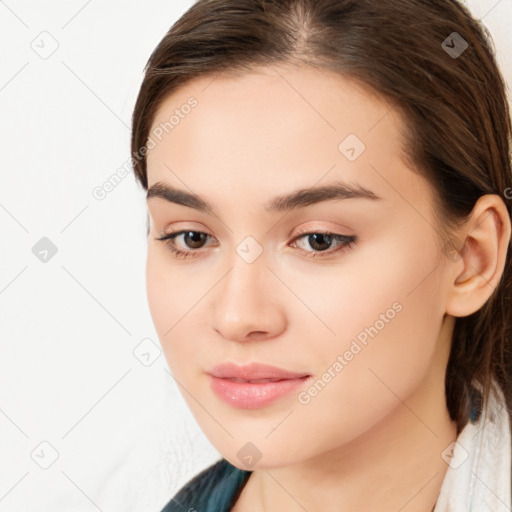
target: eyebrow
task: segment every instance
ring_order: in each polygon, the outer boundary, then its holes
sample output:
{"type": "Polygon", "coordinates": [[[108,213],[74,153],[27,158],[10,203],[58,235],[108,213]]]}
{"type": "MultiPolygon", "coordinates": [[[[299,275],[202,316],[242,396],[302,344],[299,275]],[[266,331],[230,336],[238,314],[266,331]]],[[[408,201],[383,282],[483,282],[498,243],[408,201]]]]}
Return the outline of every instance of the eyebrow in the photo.
{"type": "MultiPolygon", "coordinates": [[[[299,209],[325,201],[358,198],[373,200],[383,199],[370,190],[360,185],[338,181],[328,185],[295,190],[287,194],[275,197],[264,206],[265,211],[271,213],[279,213],[299,209]]],[[[168,202],[192,208],[215,216],[214,208],[202,197],[193,193],[175,188],[163,182],[157,182],[148,189],[146,199],[158,197],[168,202]]]]}

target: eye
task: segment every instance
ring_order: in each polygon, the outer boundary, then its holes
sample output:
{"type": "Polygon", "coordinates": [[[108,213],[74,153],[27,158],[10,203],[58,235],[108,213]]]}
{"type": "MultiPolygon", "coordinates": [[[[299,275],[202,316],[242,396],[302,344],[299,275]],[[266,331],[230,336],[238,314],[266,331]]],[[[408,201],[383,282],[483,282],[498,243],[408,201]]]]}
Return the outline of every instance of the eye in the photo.
{"type": "Polygon", "coordinates": [[[205,239],[212,238],[207,233],[190,230],[186,230],[168,234],[158,237],[157,240],[164,242],[168,247],[173,255],[177,258],[195,257],[197,251],[190,251],[178,249],[176,247],[176,243],[175,239],[180,236],[184,236],[183,240],[190,249],[197,249],[201,247],[205,239]]]}
{"type": "Polygon", "coordinates": [[[314,258],[319,257],[330,256],[341,251],[350,249],[358,240],[356,236],[335,234],[327,231],[317,230],[318,231],[304,233],[295,238],[293,242],[303,239],[317,252],[313,252],[306,250],[299,246],[299,249],[308,257],[314,258]],[[333,242],[337,242],[334,250],[328,250],[330,246],[332,246],[333,242]]]}
{"type": "MultiPolygon", "coordinates": [[[[302,233],[291,242],[295,243],[299,240],[306,239],[308,243],[315,251],[309,251],[299,246],[299,250],[307,257],[325,257],[330,256],[341,251],[350,249],[358,240],[356,236],[352,236],[336,234],[326,231],[319,230],[315,231],[302,233]],[[327,250],[335,242],[335,250],[327,250]]],[[[168,247],[174,257],[183,259],[189,257],[196,257],[206,241],[212,237],[206,233],[198,231],[188,230],[185,230],[163,235],[155,239],[165,243],[168,247]],[[185,250],[181,249],[177,248],[176,238],[184,236],[182,240],[185,246],[185,250]],[[192,250],[186,250],[187,248],[192,250]]]]}

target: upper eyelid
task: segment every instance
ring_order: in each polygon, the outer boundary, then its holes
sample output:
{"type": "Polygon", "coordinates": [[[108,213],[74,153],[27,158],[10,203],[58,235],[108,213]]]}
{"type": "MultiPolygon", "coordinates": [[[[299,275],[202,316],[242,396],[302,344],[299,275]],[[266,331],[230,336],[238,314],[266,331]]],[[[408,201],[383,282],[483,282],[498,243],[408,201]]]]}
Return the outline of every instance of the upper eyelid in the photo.
{"type": "MultiPolygon", "coordinates": [[[[352,236],[342,233],[338,233],[333,230],[326,228],[310,228],[305,230],[301,230],[294,235],[294,239],[298,237],[310,234],[322,233],[325,234],[341,236],[352,236]]],[[[164,230],[159,233],[159,237],[160,236],[180,235],[189,232],[199,233],[204,234],[212,238],[216,238],[214,236],[207,232],[200,229],[177,229],[167,232],[164,230]]]]}
{"type": "MultiPolygon", "coordinates": [[[[336,233],[328,229],[320,228],[312,228],[301,231],[293,236],[291,242],[295,242],[299,239],[305,237],[309,235],[318,233],[323,234],[330,236],[337,237],[343,237],[348,239],[353,238],[359,238],[355,235],[352,235],[340,233],[336,233]]],[[[216,240],[214,236],[204,231],[193,229],[179,229],[167,233],[163,231],[158,238],[159,239],[166,238],[170,239],[174,242],[177,237],[185,234],[189,232],[199,233],[204,234],[211,239],[216,240]]],[[[186,249],[195,252],[197,252],[202,249],[186,249]]]]}

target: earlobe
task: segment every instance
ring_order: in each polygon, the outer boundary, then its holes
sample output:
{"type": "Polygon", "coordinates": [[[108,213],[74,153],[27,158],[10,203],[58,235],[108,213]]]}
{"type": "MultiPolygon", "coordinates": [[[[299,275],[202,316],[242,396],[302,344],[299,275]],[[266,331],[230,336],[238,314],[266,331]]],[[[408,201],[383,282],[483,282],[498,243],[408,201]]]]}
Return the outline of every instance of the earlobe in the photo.
{"type": "Polygon", "coordinates": [[[452,268],[451,281],[447,305],[447,313],[456,317],[462,317],[470,315],[479,310],[491,296],[498,285],[503,274],[511,233],[511,222],[507,209],[501,197],[494,195],[486,195],[479,198],[460,234],[462,248],[459,252],[459,258],[452,268]]]}

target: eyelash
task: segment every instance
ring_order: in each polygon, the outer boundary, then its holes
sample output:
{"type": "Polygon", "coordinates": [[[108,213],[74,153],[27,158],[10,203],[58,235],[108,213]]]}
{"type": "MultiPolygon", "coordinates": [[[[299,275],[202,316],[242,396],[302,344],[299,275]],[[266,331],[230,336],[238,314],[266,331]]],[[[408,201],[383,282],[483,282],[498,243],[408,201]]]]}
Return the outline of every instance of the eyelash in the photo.
{"type": "MultiPolygon", "coordinates": [[[[342,251],[351,249],[359,240],[356,236],[341,235],[322,230],[317,230],[313,231],[306,231],[297,235],[292,242],[309,235],[317,234],[326,235],[332,238],[333,241],[337,241],[341,243],[336,250],[320,251],[315,253],[298,248],[305,256],[311,258],[326,257],[342,251]]],[[[198,233],[210,236],[206,233],[192,230],[183,230],[174,233],[166,234],[160,237],[157,237],[156,240],[164,242],[175,258],[184,259],[188,257],[196,257],[195,253],[199,252],[199,250],[188,251],[184,251],[176,248],[174,239],[180,235],[190,233],[198,233]]]]}

